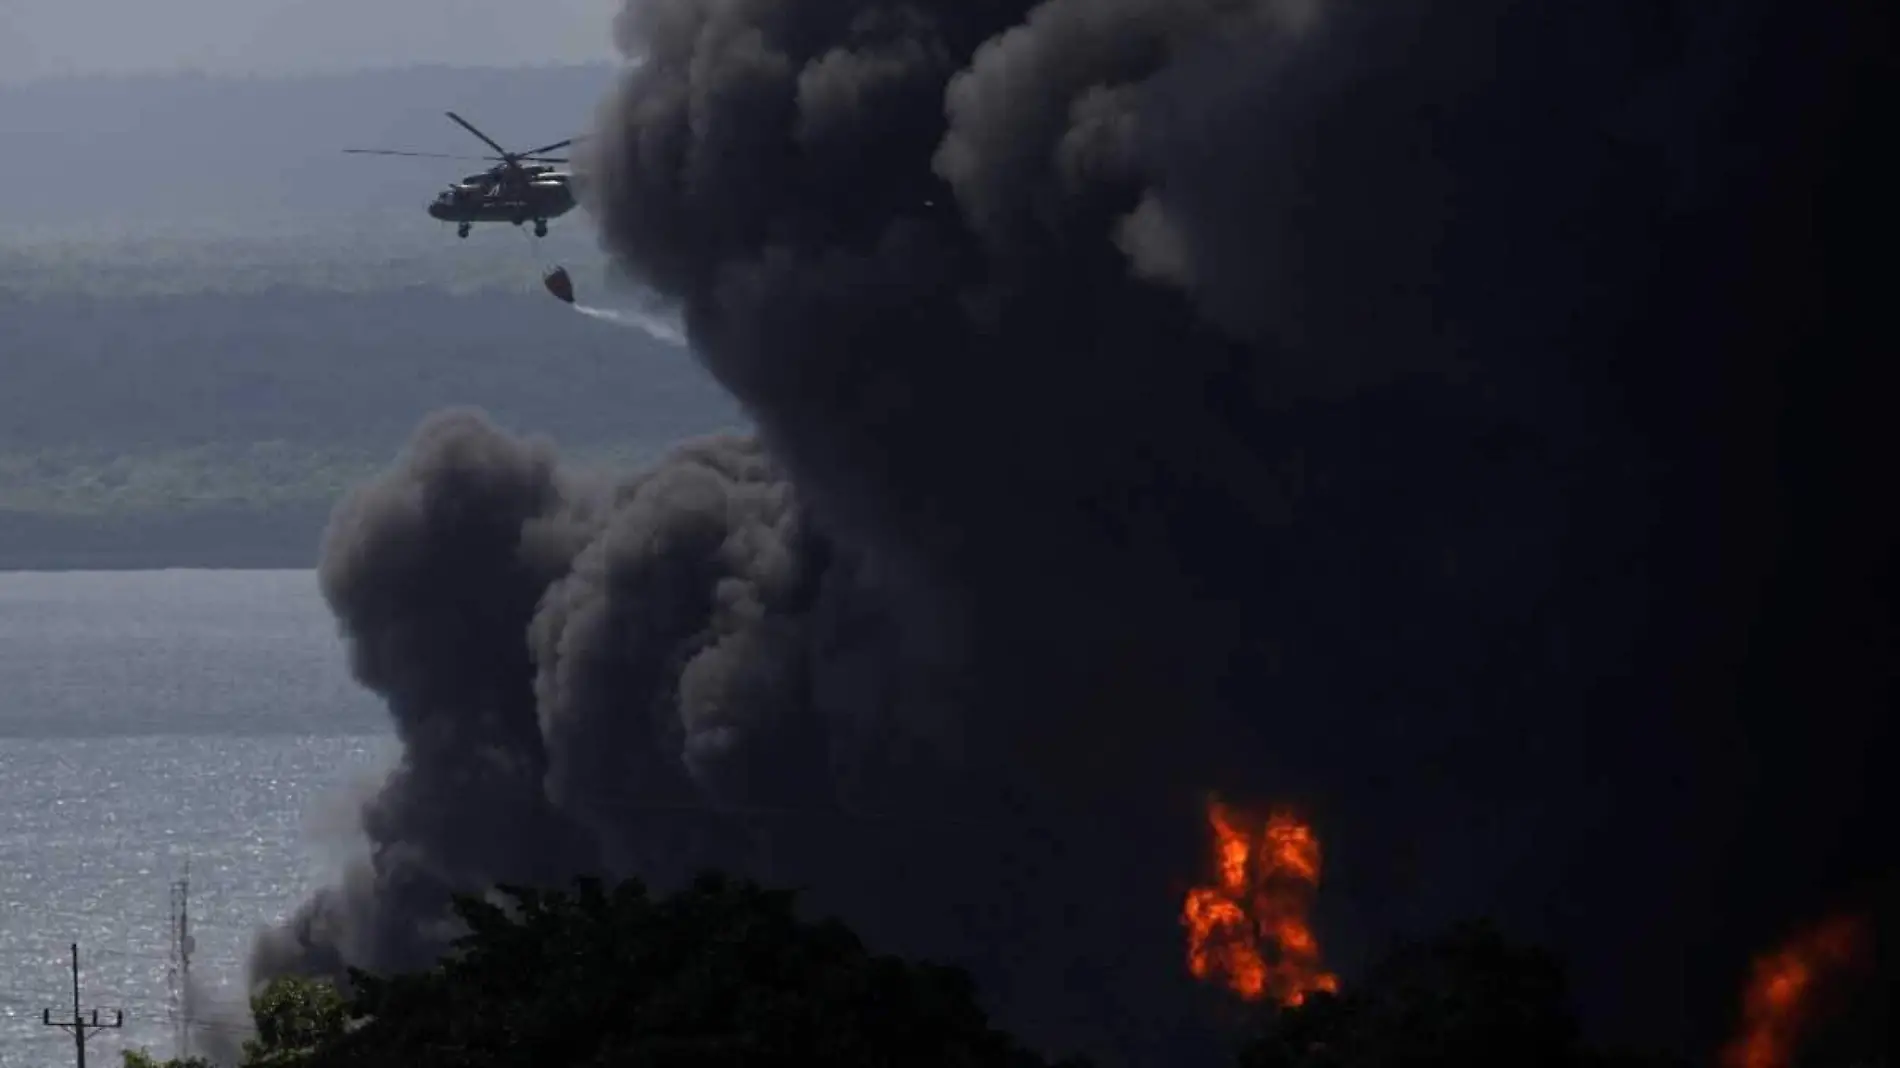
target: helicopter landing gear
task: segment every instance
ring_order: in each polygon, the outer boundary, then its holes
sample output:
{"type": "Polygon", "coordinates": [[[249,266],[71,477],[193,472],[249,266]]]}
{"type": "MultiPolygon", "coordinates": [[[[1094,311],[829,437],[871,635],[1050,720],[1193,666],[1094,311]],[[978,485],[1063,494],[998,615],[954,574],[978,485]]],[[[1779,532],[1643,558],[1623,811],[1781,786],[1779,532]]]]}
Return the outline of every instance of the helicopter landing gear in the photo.
{"type": "Polygon", "coordinates": [[[535,219],[534,236],[538,238],[547,236],[548,231],[547,223],[545,219],[535,219]]]}
{"type": "Polygon", "coordinates": [[[470,223],[460,223],[457,228],[457,234],[459,238],[465,239],[469,236],[471,229],[470,223]]]}

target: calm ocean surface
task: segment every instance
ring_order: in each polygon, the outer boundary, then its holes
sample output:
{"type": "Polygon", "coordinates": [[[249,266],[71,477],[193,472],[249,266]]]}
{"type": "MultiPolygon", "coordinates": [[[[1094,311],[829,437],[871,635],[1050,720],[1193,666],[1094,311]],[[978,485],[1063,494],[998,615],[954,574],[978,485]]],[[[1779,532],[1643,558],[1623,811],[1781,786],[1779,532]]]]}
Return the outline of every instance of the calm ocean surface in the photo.
{"type": "Polygon", "coordinates": [[[348,838],[351,796],[395,754],[377,701],[349,678],[345,653],[311,572],[174,571],[121,573],[0,573],[0,1068],[72,1063],[71,1037],[40,1022],[42,1007],[71,1015],[69,943],[79,942],[83,1006],[125,1011],[124,1031],[102,1033],[88,1044],[88,1063],[115,1066],[126,1044],[170,1053],[167,914],[171,887],[189,859],[194,978],[214,992],[214,1005],[199,1010],[213,1029],[241,1003],[241,967],[251,930],[285,913],[323,876],[348,838]]]}

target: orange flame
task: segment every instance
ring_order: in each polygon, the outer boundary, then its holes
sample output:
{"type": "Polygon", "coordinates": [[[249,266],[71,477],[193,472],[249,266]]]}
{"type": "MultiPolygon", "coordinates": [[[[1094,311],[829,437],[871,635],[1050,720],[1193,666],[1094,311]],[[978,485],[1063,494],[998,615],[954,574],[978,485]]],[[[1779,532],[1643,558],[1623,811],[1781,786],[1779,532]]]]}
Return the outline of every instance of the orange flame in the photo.
{"type": "Polygon", "coordinates": [[[1816,983],[1853,960],[1865,935],[1858,918],[1838,916],[1796,936],[1777,951],[1756,959],[1744,998],[1741,1034],[1724,1050],[1723,1068],[1782,1068],[1789,1063],[1813,1004],[1816,983]]]}
{"type": "Polygon", "coordinates": [[[1320,948],[1306,920],[1307,907],[1320,879],[1321,849],[1312,828],[1285,811],[1273,812],[1255,845],[1223,804],[1210,801],[1207,816],[1213,833],[1216,884],[1192,888],[1183,903],[1182,924],[1188,929],[1188,970],[1198,979],[1218,981],[1245,1000],[1268,998],[1287,1006],[1300,1005],[1310,991],[1336,992],[1338,978],[1320,968],[1320,948]]]}

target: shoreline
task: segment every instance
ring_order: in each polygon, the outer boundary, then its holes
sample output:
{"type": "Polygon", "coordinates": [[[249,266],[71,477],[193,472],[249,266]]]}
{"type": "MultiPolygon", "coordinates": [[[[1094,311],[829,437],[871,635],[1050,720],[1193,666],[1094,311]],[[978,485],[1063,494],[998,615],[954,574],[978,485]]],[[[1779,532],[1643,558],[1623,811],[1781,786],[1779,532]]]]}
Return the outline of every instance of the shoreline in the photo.
{"type": "Polygon", "coordinates": [[[38,572],[196,570],[303,570],[318,566],[322,538],[332,507],[326,502],[302,507],[264,510],[225,509],[140,515],[84,516],[0,510],[0,573],[38,572]]]}
{"type": "Polygon", "coordinates": [[[294,560],[287,557],[260,557],[235,561],[176,559],[165,557],[118,559],[80,559],[73,557],[40,561],[27,557],[24,562],[0,558],[0,576],[7,574],[77,574],[81,572],[195,572],[282,572],[286,570],[315,570],[318,562],[311,559],[294,560]]]}

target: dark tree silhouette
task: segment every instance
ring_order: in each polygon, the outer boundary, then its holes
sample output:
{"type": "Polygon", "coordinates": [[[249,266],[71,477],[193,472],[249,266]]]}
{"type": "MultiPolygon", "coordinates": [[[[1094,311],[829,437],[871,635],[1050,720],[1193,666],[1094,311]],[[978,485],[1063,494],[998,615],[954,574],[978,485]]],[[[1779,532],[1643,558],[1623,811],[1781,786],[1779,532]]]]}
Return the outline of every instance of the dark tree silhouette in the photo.
{"type": "Polygon", "coordinates": [[[350,1028],[297,1062],[302,1066],[589,1066],[790,1066],[1037,1068],[1048,1063],[989,1025],[968,977],[958,970],[874,955],[844,925],[798,919],[794,894],[708,875],[674,896],[656,899],[636,880],[609,889],[585,879],[570,893],[503,888],[504,903],[461,897],[455,904],[469,931],[439,965],[424,973],[391,977],[351,974],[350,1028]]]}
{"type": "Polygon", "coordinates": [[[1664,1068],[1680,1063],[1662,1055],[1592,1049],[1582,1043],[1571,1009],[1563,966],[1545,950],[1511,944],[1488,923],[1461,925],[1436,938],[1399,944],[1341,995],[1315,995],[1300,1006],[1272,1011],[1238,1057],[1241,1068],[1518,1068],[1664,1068]]]}

